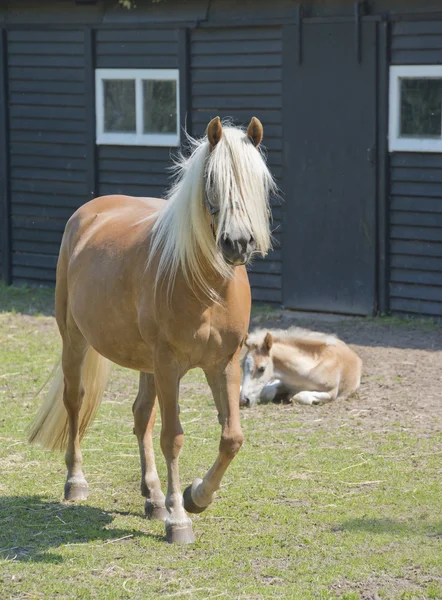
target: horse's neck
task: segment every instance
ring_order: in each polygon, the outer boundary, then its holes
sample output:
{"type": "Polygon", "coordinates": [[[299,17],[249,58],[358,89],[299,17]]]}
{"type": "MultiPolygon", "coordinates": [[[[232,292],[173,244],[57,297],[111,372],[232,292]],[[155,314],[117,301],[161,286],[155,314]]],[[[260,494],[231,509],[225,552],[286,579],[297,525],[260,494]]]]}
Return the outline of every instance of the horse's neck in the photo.
{"type": "Polygon", "coordinates": [[[286,377],[290,375],[291,367],[296,357],[296,350],[292,346],[285,344],[281,342],[274,342],[271,352],[271,356],[273,361],[273,365],[275,374],[282,378],[286,377]]]}

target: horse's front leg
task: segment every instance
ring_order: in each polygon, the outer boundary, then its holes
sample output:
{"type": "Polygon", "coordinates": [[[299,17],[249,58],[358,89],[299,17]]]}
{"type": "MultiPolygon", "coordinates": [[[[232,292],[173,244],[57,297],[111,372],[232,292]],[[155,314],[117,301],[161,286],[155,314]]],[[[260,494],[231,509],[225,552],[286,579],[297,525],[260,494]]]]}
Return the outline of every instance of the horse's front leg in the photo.
{"type": "Polygon", "coordinates": [[[162,420],[161,437],[161,447],[166,461],[168,474],[168,484],[165,505],[170,514],[165,523],[166,531],[166,538],[168,542],[177,542],[190,543],[194,541],[191,519],[185,513],[181,491],[178,464],[179,456],[184,440],[184,436],[179,417],[179,392],[180,370],[171,352],[167,349],[159,348],[155,363],[155,379],[162,420]]]}
{"type": "Polygon", "coordinates": [[[216,406],[219,412],[219,419],[222,427],[222,431],[218,456],[214,464],[202,479],[197,479],[184,491],[184,505],[187,511],[193,513],[201,513],[213,501],[215,492],[219,489],[223,475],[240,448],[244,439],[240,423],[239,399],[241,378],[240,374],[239,353],[236,353],[230,362],[225,367],[206,371],[206,376],[213,393],[216,406]]]}

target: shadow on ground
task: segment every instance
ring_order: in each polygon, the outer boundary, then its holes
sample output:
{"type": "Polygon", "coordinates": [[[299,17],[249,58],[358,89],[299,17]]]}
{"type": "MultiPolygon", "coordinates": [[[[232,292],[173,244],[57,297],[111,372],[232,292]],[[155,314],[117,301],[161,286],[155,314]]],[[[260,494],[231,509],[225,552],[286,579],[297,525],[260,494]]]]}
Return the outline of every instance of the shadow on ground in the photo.
{"type": "Polygon", "coordinates": [[[29,315],[35,315],[54,316],[54,297],[55,287],[46,287],[10,286],[8,287],[0,283],[0,312],[12,312],[29,315]]]}
{"type": "Polygon", "coordinates": [[[268,310],[264,311],[259,310],[259,306],[252,311],[250,330],[265,328],[278,328],[285,329],[295,326],[338,335],[347,343],[362,346],[418,350],[425,350],[435,352],[442,350],[442,325],[430,319],[403,319],[387,317],[372,318],[339,316],[276,310],[272,311],[268,310]]]}
{"type": "Polygon", "coordinates": [[[374,534],[385,534],[407,536],[415,534],[421,535],[423,534],[429,537],[442,538],[442,523],[429,523],[426,521],[418,521],[414,520],[406,521],[401,521],[385,518],[375,519],[357,518],[346,521],[341,525],[340,530],[352,532],[359,531],[374,534]]]}
{"type": "Polygon", "coordinates": [[[54,550],[62,545],[86,543],[93,541],[100,541],[108,543],[126,536],[137,537],[152,537],[162,541],[164,537],[156,534],[147,534],[136,530],[107,528],[114,521],[114,515],[98,508],[85,505],[76,505],[51,501],[39,496],[12,496],[10,497],[0,497],[0,558],[13,560],[54,563],[62,563],[64,559],[60,554],[54,553],[54,550]]]}

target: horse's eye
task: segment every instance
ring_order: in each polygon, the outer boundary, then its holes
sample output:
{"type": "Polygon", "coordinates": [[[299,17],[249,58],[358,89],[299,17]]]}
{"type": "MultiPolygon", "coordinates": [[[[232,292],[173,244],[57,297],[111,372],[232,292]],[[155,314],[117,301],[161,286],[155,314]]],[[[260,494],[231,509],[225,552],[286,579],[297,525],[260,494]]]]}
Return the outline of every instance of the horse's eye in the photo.
{"type": "Polygon", "coordinates": [[[259,366],[257,370],[260,374],[264,373],[265,369],[265,366],[261,366],[260,367],[259,366]]]}

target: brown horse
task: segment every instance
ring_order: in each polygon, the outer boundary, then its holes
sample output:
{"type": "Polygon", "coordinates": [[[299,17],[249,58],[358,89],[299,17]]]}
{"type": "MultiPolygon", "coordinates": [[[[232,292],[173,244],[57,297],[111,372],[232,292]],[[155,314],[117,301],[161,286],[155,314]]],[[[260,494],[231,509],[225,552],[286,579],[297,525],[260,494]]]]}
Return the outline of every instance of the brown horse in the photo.
{"type": "Polygon", "coordinates": [[[239,353],[248,331],[251,300],[245,264],[254,253],[265,254],[270,246],[268,197],[276,186],[258,149],[263,135],[262,124],[253,117],[246,132],[239,128],[223,126],[218,117],[209,122],[206,138],[190,141],[193,150],[188,158],[180,157],[176,165],[176,179],[166,202],[158,199],[109,196],[98,198],[82,206],[69,220],[62,241],[57,269],[55,311],[63,344],[61,364],[47,397],[31,428],[30,440],[52,449],[66,448],[67,477],[64,494],[67,500],[85,499],[88,493],[88,485],[83,473],[80,440],[99,405],[107,380],[108,360],[140,372],[139,391],[133,407],[135,433],[138,439],[141,461],[141,492],[147,498],[145,508],[147,516],[166,520],[167,541],[190,542],[194,540],[191,521],[185,514],[202,512],[213,500],[224,473],[243,443],[239,414],[240,371],[239,353]],[[203,368],[214,397],[222,430],[218,457],[203,479],[197,479],[181,494],[178,460],[183,441],[178,402],[180,379],[193,367],[203,368]],[[162,492],[155,464],[152,439],[157,397],[161,413],[161,448],[167,464],[168,478],[166,499],[162,492]]]}

